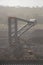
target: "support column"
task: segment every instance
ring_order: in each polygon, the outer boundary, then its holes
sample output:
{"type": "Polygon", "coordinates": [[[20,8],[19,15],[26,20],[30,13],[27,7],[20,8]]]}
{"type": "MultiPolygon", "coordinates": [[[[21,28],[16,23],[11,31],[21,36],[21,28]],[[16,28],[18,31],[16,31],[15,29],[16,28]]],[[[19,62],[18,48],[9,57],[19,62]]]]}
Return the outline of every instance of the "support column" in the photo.
{"type": "Polygon", "coordinates": [[[8,36],[9,40],[9,45],[11,45],[11,20],[12,19],[8,18],[8,32],[9,38],[8,36]]]}
{"type": "Polygon", "coordinates": [[[17,30],[17,19],[15,17],[15,42],[18,43],[18,39],[17,30]]]}

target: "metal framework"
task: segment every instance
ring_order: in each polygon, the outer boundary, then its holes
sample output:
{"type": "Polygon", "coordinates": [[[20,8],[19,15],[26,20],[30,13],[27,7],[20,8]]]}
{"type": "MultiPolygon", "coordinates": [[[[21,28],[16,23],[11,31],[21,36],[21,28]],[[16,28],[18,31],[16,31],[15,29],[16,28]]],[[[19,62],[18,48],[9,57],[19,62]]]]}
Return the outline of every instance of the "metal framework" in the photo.
{"type": "Polygon", "coordinates": [[[8,18],[8,26],[9,26],[9,44],[12,44],[13,41],[15,41],[16,43],[18,43],[18,37],[20,37],[22,34],[25,33],[26,31],[29,30],[30,28],[36,24],[36,20],[35,21],[28,21],[29,20],[21,19],[22,18],[10,17],[8,18]],[[24,26],[18,31],[17,26],[18,24],[17,23],[18,21],[24,21],[24,22],[27,22],[27,24],[24,26]],[[13,21],[11,21],[13,19],[13,21]],[[13,30],[13,31],[12,31],[13,30]],[[14,39],[14,40],[13,40],[14,39]]]}

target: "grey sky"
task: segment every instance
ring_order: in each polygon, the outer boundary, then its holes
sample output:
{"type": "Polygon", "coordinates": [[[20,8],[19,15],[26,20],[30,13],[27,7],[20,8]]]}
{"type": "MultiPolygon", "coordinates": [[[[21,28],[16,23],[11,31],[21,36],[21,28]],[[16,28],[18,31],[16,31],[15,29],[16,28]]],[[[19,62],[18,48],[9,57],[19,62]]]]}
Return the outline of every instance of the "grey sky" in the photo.
{"type": "Polygon", "coordinates": [[[43,0],[0,0],[0,5],[7,6],[20,6],[18,5],[22,6],[26,6],[30,7],[35,6],[33,7],[40,6],[40,7],[43,6],[43,0]]]}

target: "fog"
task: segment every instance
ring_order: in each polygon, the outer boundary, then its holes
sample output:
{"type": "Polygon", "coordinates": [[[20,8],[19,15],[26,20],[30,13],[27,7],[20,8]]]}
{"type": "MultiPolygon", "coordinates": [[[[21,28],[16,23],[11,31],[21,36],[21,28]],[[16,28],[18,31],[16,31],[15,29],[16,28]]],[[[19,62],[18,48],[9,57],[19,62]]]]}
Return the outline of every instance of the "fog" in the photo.
{"type": "Polygon", "coordinates": [[[15,17],[22,18],[27,20],[32,19],[36,19],[37,20],[37,24],[31,28],[31,29],[27,31],[21,36],[23,40],[24,39],[27,43],[28,44],[29,44],[31,49],[35,51],[34,52],[38,53],[39,54],[43,55],[43,50],[42,52],[43,48],[43,7],[39,8],[39,7],[36,8],[32,7],[34,8],[24,7],[18,7],[20,8],[12,7],[6,7],[0,6],[0,48],[5,48],[9,47],[8,36],[9,38],[8,33],[8,17],[15,17]],[[40,52],[41,52],[41,53],[40,54],[40,52]]]}

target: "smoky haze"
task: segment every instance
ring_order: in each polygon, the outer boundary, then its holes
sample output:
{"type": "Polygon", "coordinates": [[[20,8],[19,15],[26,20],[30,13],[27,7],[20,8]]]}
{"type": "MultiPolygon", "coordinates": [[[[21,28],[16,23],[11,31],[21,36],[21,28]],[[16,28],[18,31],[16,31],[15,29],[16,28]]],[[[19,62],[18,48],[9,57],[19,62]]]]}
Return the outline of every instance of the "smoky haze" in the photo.
{"type": "Polygon", "coordinates": [[[20,8],[12,7],[4,7],[0,6],[0,23],[7,23],[8,21],[8,17],[11,16],[23,18],[29,20],[27,19],[32,19],[33,18],[37,19],[37,22],[42,24],[43,22],[43,7],[41,8],[37,7],[37,8],[32,7],[34,8],[24,7],[18,7],[20,8]]]}
{"type": "MultiPolygon", "coordinates": [[[[37,24],[29,30],[25,32],[26,33],[21,36],[22,39],[25,40],[26,42],[23,42],[24,46],[25,46],[25,43],[28,45],[30,45],[30,47],[33,51],[41,55],[43,55],[43,7],[37,7],[35,8],[34,6],[33,8],[29,8],[29,7],[4,7],[4,6],[0,6],[0,48],[6,48],[9,47],[9,42],[8,42],[8,38],[9,36],[8,36],[8,17],[12,16],[11,17],[18,17],[18,18],[22,18],[27,20],[29,20],[29,19],[36,19],[37,20],[37,24]],[[26,42],[27,42],[27,43],[26,42]]],[[[11,51],[12,49],[10,50],[11,51]]],[[[21,47],[21,45],[20,46],[21,47]]],[[[23,23],[24,24],[24,23],[23,23]]],[[[23,25],[22,25],[23,26],[23,25]]],[[[18,52],[18,51],[17,52],[18,52]]]]}
{"type": "Polygon", "coordinates": [[[8,30],[8,17],[11,16],[12,16],[25,19],[27,20],[32,19],[36,19],[37,20],[37,24],[40,24],[40,25],[38,25],[40,29],[43,28],[43,25],[42,26],[41,24],[43,24],[43,6],[42,8],[37,7],[37,8],[32,7],[34,8],[24,7],[18,7],[20,8],[12,7],[6,7],[0,6],[0,30],[1,31],[3,31],[1,34],[1,32],[0,33],[0,34],[2,37],[4,33],[6,34],[4,36],[6,37],[7,36],[8,38],[8,32],[7,32],[5,33],[4,31],[6,31],[8,30]]]}

